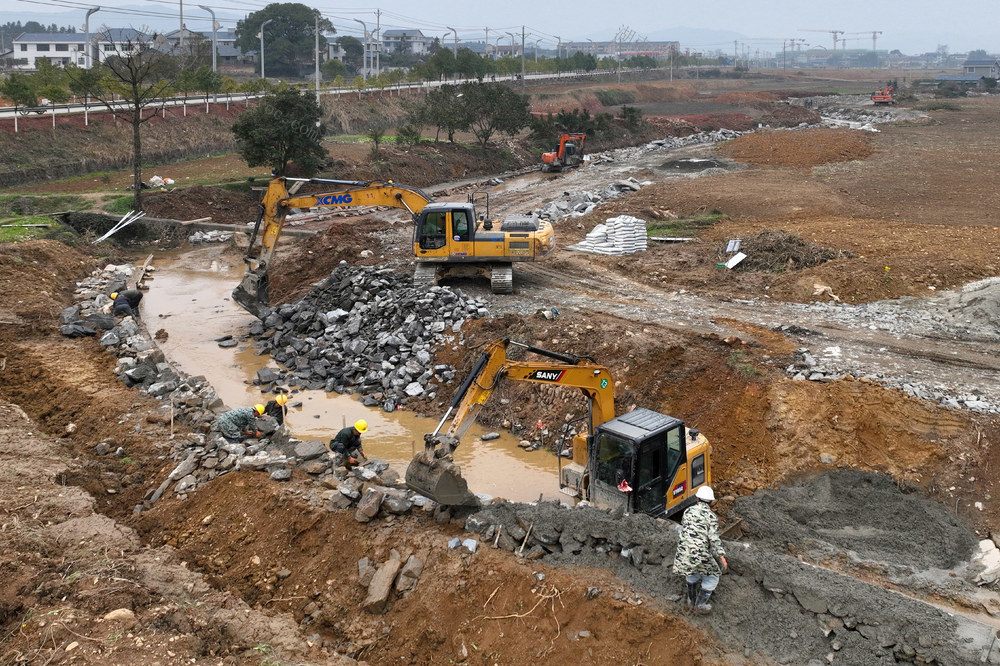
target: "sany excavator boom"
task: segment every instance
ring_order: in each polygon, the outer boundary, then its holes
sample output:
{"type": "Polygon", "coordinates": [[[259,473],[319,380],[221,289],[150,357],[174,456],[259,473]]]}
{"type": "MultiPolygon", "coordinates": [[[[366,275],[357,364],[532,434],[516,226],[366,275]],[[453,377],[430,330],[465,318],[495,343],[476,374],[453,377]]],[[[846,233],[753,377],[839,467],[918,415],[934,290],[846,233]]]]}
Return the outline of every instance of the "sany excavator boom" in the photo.
{"type": "Polygon", "coordinates": [[[490,279],[493,293],[511,293],[513,289],[512,263],[542,259],[554,250],[555,242],[552,225],[533,214],[512,214],[496,225],[489,219],[480,219],[472,202],[448,203],[436,202],[420,189],[385,181],[362,182],[319,179],[279,178],[272,179],[260,205],[261,212],[253,231],[245,261],[247,269],[244,279],[232,294],[234,301],[259,317],[268,303],[268,270],[288,212],[293,209],[371,206],[387,206],[406,209],[414,220],[413,253],[415,263],[414,284],[432,286],[445,277],[453,275],[483,276],[490,279]],[[287,187],[288,182],[322,184],[328,191],[292,195],[287,187]],[[261,238],[259,251],[254,255],[257,236],[261,238]]]}
{"type": "Polygon", "coordinates": [[[560,467],[559,483],[562,491],[602,506],[619,508],[628,513],[645,513],[656,516],[674,514],[694,502],[696,487],[710,483],[710,446],[705,438],[676,418],[643,408],[615,417],[614,383],[607,368],[589,357],[564,354],[504,339],[489,344],[454,396],[451,405],[433,433],[425,435],[425,450],[415,455],[406,472],[406,483],[410,488],[446,505],[473,505],[477,502],[451,457],[461,439],[501,380],[512,380],[578,388],[589,400],[588,431],[573,438],[573,462],[560,467]],[[507,353],[512,346],[553,360],[530,362],[509,359],[507,353]],[[440,432],[450,417],[451,421],[445,434],[440,432]]]}

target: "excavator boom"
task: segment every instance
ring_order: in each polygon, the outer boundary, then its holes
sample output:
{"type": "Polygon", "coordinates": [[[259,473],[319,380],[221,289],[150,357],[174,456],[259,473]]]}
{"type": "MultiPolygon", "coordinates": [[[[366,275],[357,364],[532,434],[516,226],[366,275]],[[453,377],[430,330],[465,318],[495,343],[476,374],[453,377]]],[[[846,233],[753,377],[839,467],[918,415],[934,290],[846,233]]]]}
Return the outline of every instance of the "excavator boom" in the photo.
{"type": "Polygon", "coordinates": [[[470,373],[456,392],[446,413],[433,433],[425,435],[425,450],[414,457],[406,471],[406,482],[410,488],[443,504],[475,505],[475,497],[470,493],[457,465],[452,462],[452,454],[487,400],[502,380],[507,379],[545,384],[555,384],[579,388],[592,402],[591,429],[595,418],[598,423],[614,418],[613,386],[607,369],[588,358],[559,353],[504,339],[488,344],[470,373]],[[553,359],[557,362],[527,362],[508,359],[507,352],[511,346],[553,359]],[[446,433],[440,431],[451,418],[446,433]]]}
{"type": "Polygon", "coordinates": [[[389,181],[348,181],[316,179],[273,178],[261,202],[261,212],[251,236],[248,252],[244,259],[246,271],[243,281],[232,293],[233,300],[258,317],[267,304],[267,271],[288,213],[291,209],[333,208],[367,206],[387,206],[406,209],[414,217],[433,199],[420,189],[396,184],[389,181]],[[326,191],[292,196],[286,185],[290,182],[314,183],[334,186],[326,191]],[[254,257],[253,252],[258,235],[260,239],[260,251],[254,257]]]}
{"type": "Polygon", "coordinates": [[[425,434],[425,449],[414,457],[405,473],[408,487],[444,504],[471,505],[477,504],[452,456],[460,440],[494,391],[503,379],[577,388],[589,399],[590,411],[585,433],[573,437],[573,462],[560,466],[560,489],[572,495],[630,512],[644,512],[655,516],[675,514],[694,501],[696,487],[710,483],[710,448],[705,437],[676,418],[641,407],[616,417],[613,397],[614,385],[608,369],[589,357],[563,354],[504,339],[489,344],[456,392],[447,411],[433,433],[425,434]],[[552,360],[533,362],[509,359],[508,350],[513,346],[552,360]]]}

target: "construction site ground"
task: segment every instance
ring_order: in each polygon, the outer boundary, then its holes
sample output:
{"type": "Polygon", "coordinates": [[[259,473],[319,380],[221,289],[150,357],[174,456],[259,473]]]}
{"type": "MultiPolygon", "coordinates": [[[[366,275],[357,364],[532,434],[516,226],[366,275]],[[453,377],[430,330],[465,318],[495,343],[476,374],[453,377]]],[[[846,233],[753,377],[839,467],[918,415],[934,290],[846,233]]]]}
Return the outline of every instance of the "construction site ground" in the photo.
{"type": "MultiPolygon", "coordinates": [[[[1000,308],[992,290],[970,304],[949,292],[998,275],[1000,179],[996,97],[956,100],[956,110],[909,113],[873,132],[842,129],[763,130],[721,145],[616,154],[563,174],[530,173],[493,185],[443,161],[429,192],[445,200],[488,188],[495,214],[535,210],[556,199],[632,176],[645,185],[638,191],[603,203],[588,215],[554,223],[560,250],[544,262],[515,266],[515,294],[493,297],[485,284],[463,279],[446,284],[489,299],[491,317],[466,323],[464,344],[436,349],[436,360],[468,371],[477,348],[499,336],[596,358],[613,372],[619,411],[640,405],[676,416],[705,433],[713,444],[712,475],[724,521],[742,510],[752,528],[747,541],[996,628],[1000,605],[990,587],[975,593],[953,581],[976,544],[1000,526],[995,476],[1000,428],[998,416],[917,399],[866,375],[904,378],[949,394],[1000,404],[997,350],[1000,308]],[[658,222],[703,218],[717,211],[689,243],[652,243],[647,251],[625,256],[601,256],[564,250],[606,219],[623,213],[658,222]],[[774,272],[721,268],[729,239],[751,240],[764,231],[784,231],[840,256],[808,268],[786,246],[770,249],[783,262],[774,272]],[[796,382],[786,371],[803,347],[845,378],[796,382]],[[666,164],[682,158],[712,159],[722,166],[709,174],[678,174],[666,164]],[[888,474],[889,484],[836,475],[832,469],[888,474]]],[[[93,341],[60,337],[58,319],[75,285],[92,267],[140,255],[104,256],[45,240],[0,246],[0,454],[3,460],[0,500],[1,664],[30,663],[411,663],[524,664],[572,660],[596,664],[870,663],[811,644],[786,603],[752,576],[724,576],[711,617],[685,615],[678,604],[681,581],[638,580],[615,562],[561,560],[559,565],[521,560],[484,542],[472,557],[446,548],[447,539],[464,535],[460,519],[442,526],[422,515],[358,524],[352,512],[331,512],[317,506],[318,487],[303,473],[284,485],[252,471],[226,475],[183,500],[171,497],[136,515],[132,509],[172,470],[168,425],[153,416],[158,401],[124,386],[113,373],[114,358],[93,341]],[[362,612],[357,560],[384,561],[392,549],[427,561],[417,588],[378,616],[362,612]],[[122,455],[96,455],[101,441],[123,449],[122,455]]],[[[295,298],[340,262],[382,264],[410,272],[411,229],[397,210],[331,219],[311,239],[281,246],[272,277],[274,300],[295,298]]],[[[558,422],[586,407],[578,394],[506,384],[481,413],[485,424],[558,422]]],[[[252,202],[206,189],[175,195],[251,212],[252,202]]],[[[204,206],[157,207],[160,216],[191,220],[204,206]]],[[[445,402],[408,404],[414,411],[442,415],[445,402]]],[[[238,250],[219,246],[218,255],[238,262],[238,250]]],[[[367,172],[366,154],[358,153],[356,174],[367,172]]]]}

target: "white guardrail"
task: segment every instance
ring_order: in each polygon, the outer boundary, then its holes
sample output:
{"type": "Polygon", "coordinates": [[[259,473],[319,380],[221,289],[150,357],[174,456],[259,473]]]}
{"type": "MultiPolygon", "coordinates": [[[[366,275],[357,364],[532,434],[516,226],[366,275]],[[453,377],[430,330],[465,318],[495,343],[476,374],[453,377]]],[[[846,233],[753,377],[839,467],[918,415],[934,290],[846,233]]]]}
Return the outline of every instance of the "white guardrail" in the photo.
{"type": "MultiPolygon", "coordinates": [[[[52,116],[54,122],[55,116],[82,113],[98,113],[107,112],[107,107],[99,102],[87,103],[46,104],[33,107],[0,107],[0,118],[31,117],[38,115],[52,116]]],[[[156,100],[146,106],[147,109],[206,105],[211,104],[228,104],[245,103],[252,99],[262,97],[264,93],[212,93],[186,96],[177,96],[156,100]]],[[[427,89],[448,85],[456,85],[468,82],[477,82],[479,78],[392,84],[383,88],[371,87],[360,89],[353,87],[320,87],[320,95],[366,94],[427,89]]],[[[591,72],[579,71],[550,74],[546,73],[527,74],[524,80],[537,80],[579,77],[616,76],[615,70],[596,70],[591,72]]],[[[516,82],[520,80],[520,74],[484,77],[483,82],[516,82]]],[[[127,105],[121,101],[110,103],[114,109],[127,110],[127,105]]],[[[634,71],[630,69],[621,69],[622,73],[634,71]]],[[[315,92],[315,89],[302,89],[307,92],[315,92]]]]}

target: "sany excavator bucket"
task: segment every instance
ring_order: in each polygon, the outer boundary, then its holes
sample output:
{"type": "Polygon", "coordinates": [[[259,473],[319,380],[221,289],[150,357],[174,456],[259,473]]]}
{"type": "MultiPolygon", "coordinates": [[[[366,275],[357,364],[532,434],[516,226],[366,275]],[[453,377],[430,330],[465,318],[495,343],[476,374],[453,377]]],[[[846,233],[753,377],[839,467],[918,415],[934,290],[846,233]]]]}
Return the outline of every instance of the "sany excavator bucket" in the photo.
{"type": "Polygon", "coordinates": [[[462,477],[460,467],[452,461],[452,454],[458,443],[457,439],[444,436],[436,436],[428,433],[425,437],[425,449],[415,455],[407,467],[405,478],[407,487],[443,505],[456,506],[478,506],[478,500],[474,494],[469,491],[466,480],[462,477]]]}

